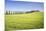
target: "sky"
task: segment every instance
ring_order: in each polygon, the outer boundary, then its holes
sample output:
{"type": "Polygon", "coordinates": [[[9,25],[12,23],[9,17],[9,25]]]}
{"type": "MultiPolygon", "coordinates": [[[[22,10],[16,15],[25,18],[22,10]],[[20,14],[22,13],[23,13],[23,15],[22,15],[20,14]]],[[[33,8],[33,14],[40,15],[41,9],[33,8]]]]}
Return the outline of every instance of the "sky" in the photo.
{"type": "Polygon", "coordinates": [[[37,10],[43,11],[44,9],[44,3],[42,2],[29,2],[23,1],[11,0],[6,0],[5,3],[5,7],[8,12],[9,10],[12,11],[26,11],[37,10]]]}

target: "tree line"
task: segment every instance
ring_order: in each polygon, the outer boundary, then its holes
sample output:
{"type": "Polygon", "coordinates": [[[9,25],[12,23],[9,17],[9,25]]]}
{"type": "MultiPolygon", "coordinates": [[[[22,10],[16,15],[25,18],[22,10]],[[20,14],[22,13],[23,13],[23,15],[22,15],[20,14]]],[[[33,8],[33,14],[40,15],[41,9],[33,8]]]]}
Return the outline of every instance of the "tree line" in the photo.
{"type": "Polygon", "coordinates": [[[38,10],[34,10],[30,11],[22,12],[10,11],[6,11],[6,13],[4,14],[8,15],[12,14],[10,15],[15,14],[22,14],[26,13],[24,14],[36,12],[41,12],[38,10]]]}

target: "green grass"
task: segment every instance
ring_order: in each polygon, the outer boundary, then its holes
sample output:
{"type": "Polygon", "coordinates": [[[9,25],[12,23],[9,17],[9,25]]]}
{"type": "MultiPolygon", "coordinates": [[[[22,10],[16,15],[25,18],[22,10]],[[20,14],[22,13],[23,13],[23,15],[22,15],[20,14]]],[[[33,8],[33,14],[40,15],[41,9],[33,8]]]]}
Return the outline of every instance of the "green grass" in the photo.
{"type": "Polygon", "coordinates": [[[34,13],[22,14],[10,15],[6,15],[6,21],[5,19],[6,23],[5,22],[6,25],[6,29],[36,29],[43,28],[44,25],[43,22],[44,21],[43,12],[34,12],[34,13]]]}

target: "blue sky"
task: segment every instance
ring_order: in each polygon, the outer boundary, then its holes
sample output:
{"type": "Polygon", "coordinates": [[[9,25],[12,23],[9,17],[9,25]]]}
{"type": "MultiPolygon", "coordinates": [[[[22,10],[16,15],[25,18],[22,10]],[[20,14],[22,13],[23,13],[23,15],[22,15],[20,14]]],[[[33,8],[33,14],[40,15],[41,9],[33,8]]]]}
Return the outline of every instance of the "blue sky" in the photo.
{"type": "Polygon", "coordinates": [[[6,5],[6,10],[15,11],[26,11],[37,10],[42,10],[43,12],[44,8],[44,4],[41,2],[30,2],[22,1],[18,1],[14,0],[16,1],[10,0],[6,0],[5,4],[6,3],[5,7],[6,5]]]}

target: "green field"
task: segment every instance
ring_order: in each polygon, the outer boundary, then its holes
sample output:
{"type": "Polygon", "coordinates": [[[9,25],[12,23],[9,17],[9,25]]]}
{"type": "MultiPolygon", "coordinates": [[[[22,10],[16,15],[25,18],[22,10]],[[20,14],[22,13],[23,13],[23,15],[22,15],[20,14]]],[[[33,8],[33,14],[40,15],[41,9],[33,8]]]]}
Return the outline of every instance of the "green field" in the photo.
{"type": "Polygon", "coordinates": [[[11,29],[36,29],[43,28],[44,24],[43,25],[44,17],[43,12],[34,12],[32,13],[22,14],[10,15],[6,15],[6,21],[5,19],[6,24],[5,22],[6,26],[5,25],[6,29],[6,30],[11,29]]]}

